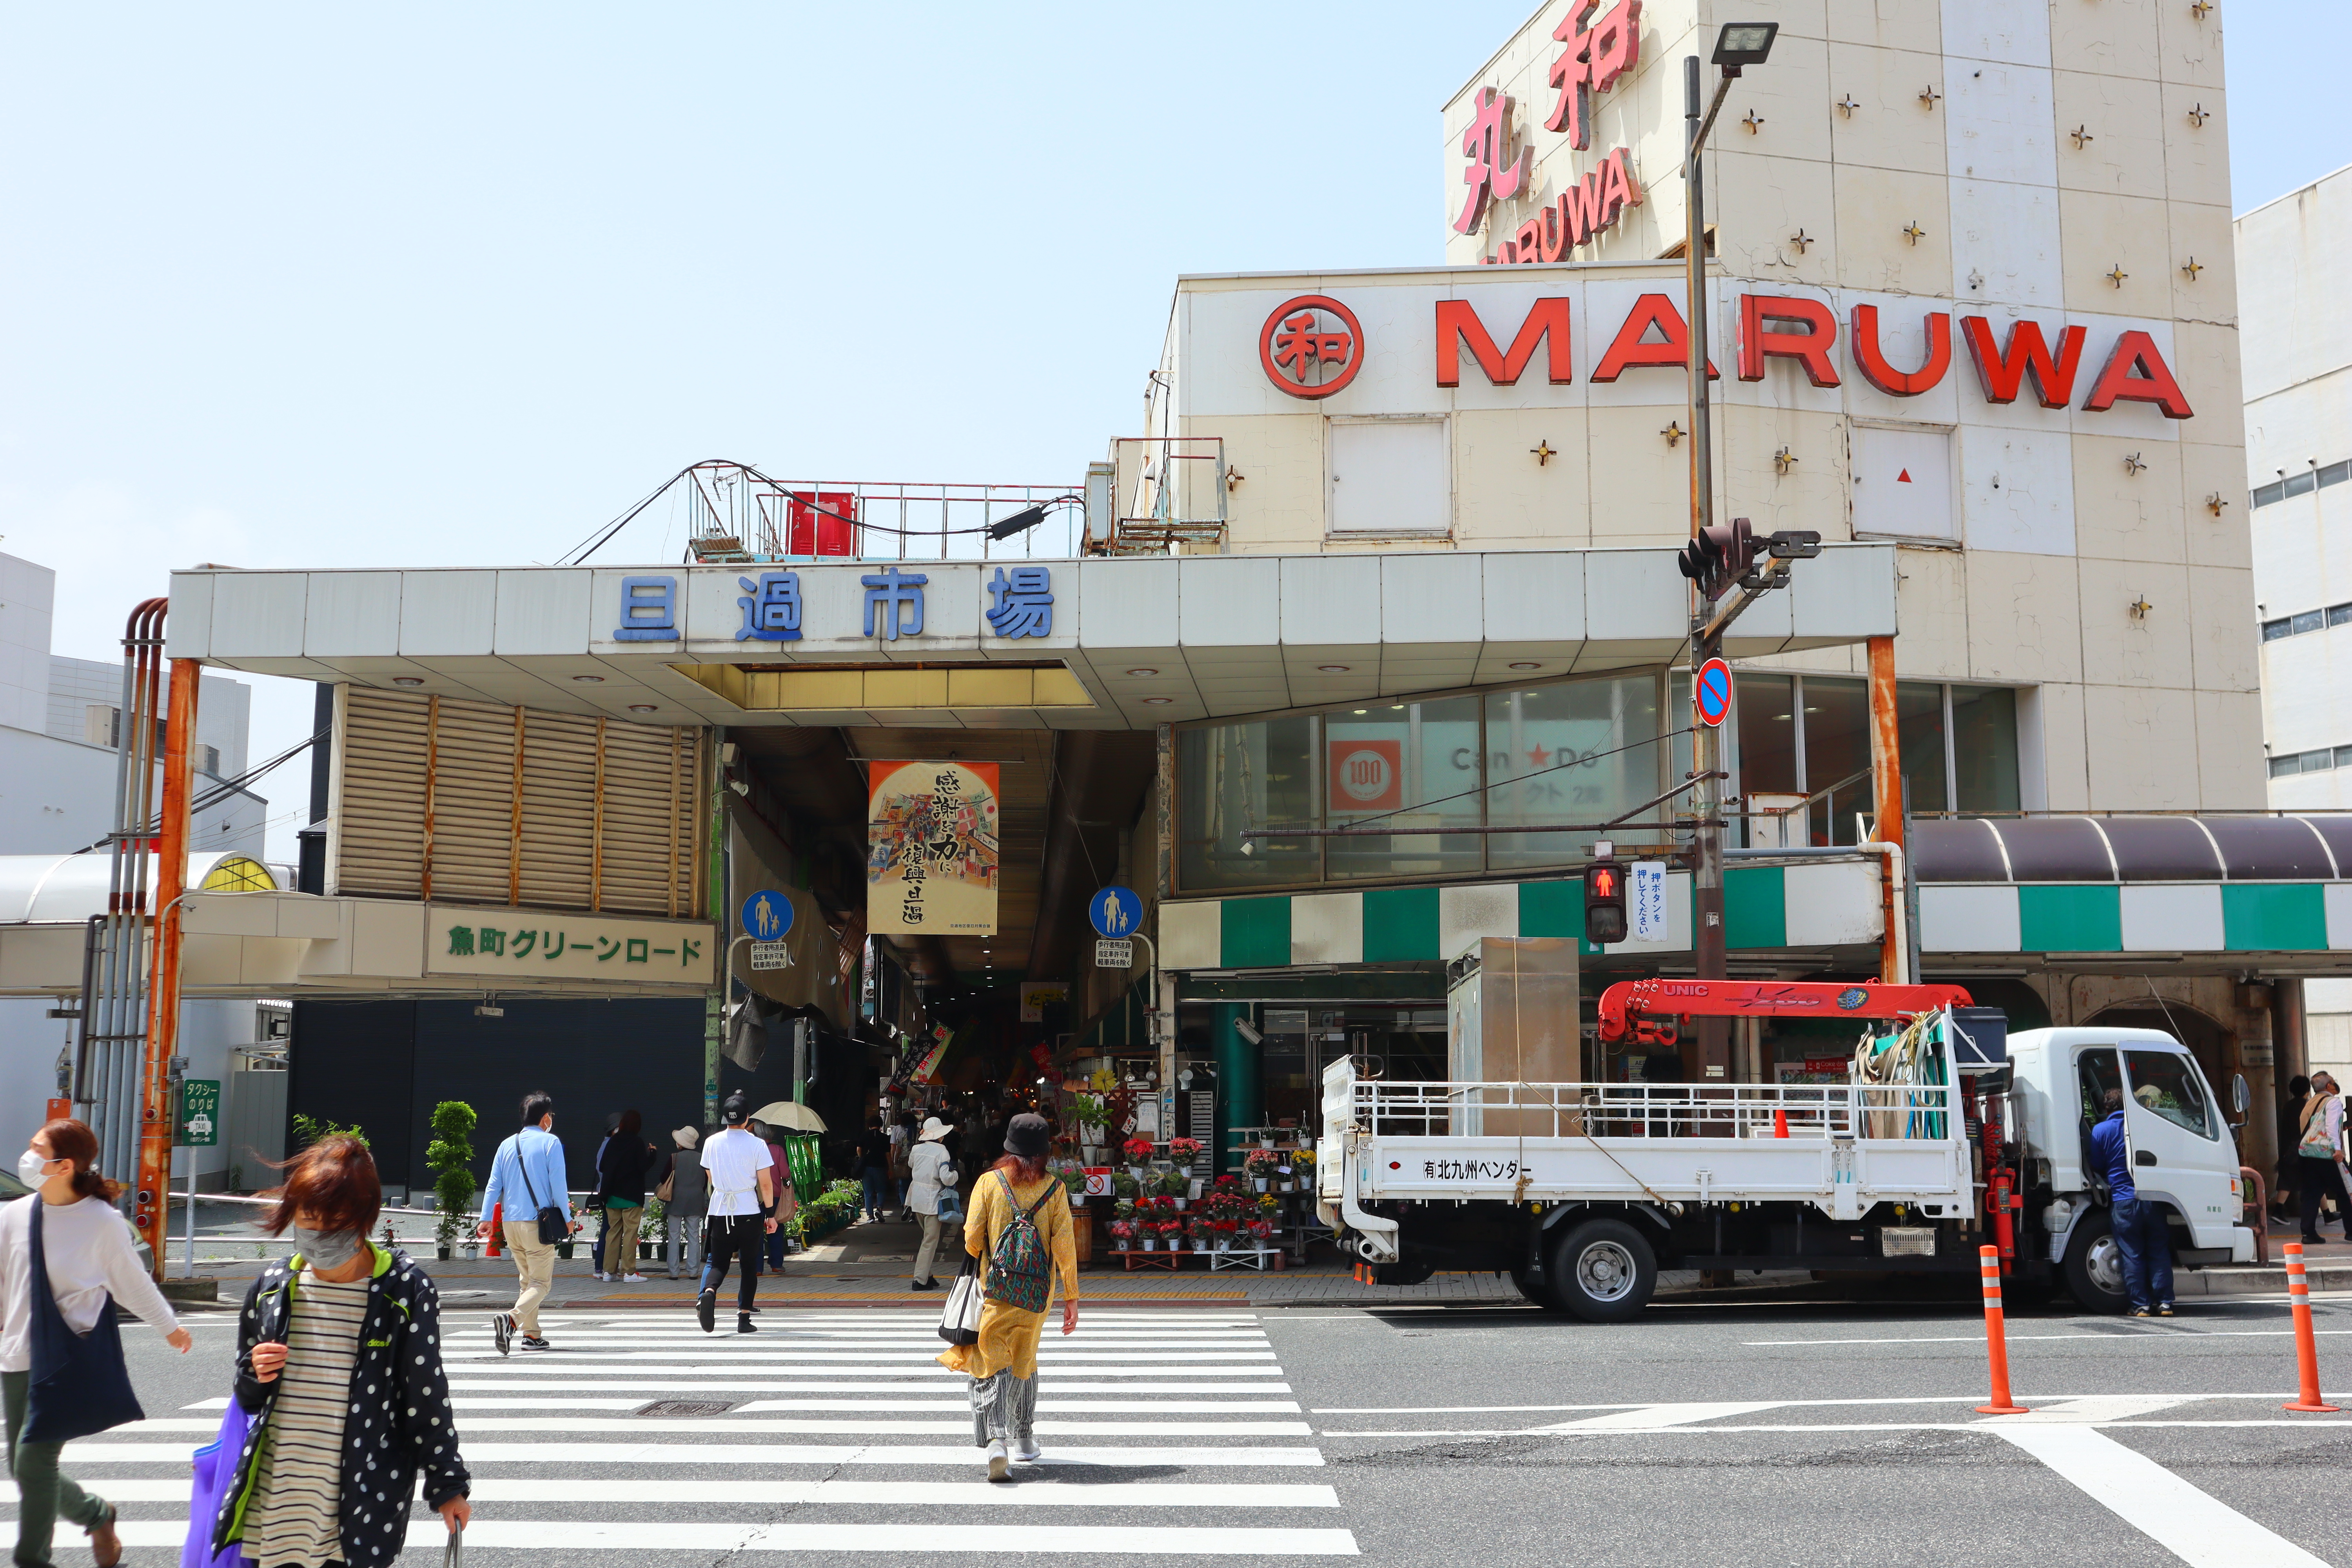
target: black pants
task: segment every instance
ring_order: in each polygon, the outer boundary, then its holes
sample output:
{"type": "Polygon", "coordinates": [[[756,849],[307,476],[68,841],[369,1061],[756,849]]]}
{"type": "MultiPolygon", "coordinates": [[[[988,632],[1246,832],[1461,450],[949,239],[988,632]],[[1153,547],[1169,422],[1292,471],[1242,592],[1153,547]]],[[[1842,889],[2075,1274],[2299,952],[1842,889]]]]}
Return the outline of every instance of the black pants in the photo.
{"type": "Polygon", "coordinates": [[[2299,1167],[2297,1184],[2301,1202],[2302,1233],[2305,1238],[2319,1236],[2320,1205],[2325,1196],[2333,1195],[2336,1201],[2338,1216],[2346,1224],[2347,1238],[2352,1238],[2352,1199],[2347,1197],[2340,1169],[2333,1159],[2297,1155],[2299,1167]]]}
{"type": "Polygon", "coordinates": [[[765,1239],[764,1216],[759,1215],[725,1216],[709,1216],[706,1244],[706,1261],[699,1290],[713,1294],[725,1279],[731,1260],[739,1264],[738,1313],[748,1313],[754,1303],[761,1257],[765,1239]]]}

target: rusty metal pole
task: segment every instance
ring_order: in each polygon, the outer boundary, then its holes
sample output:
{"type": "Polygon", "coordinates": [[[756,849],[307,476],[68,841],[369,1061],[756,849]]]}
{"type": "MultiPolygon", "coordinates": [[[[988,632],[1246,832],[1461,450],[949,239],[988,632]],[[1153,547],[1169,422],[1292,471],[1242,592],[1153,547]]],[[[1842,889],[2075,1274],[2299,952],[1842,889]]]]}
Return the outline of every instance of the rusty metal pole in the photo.
{"type": "MultiPolygon", "coordinates": [[[[1868,639],[1869,694],[1875,839],[1904,847],[1904,813],[1894,637],[1874,637],[1868,639]]],[[[1906,895],[1890,874],[1882,877],[1882,984],[1897,984],[1906,978],[1906,957],[1899,945],[1894,900],[1906,895]]],[[[1889,856],[1885,869],[1891,874],[1895,860],[1889,856]]]]}
{"type": "Polygon", "coordinates": [[[174,1109],[171,1101],[180,1006],[183,910],[180,900],[185,889],[193,792],[192,763],[202,666],[197,660],[179,659],[171,661],[154,900],[157,914],[142,1090],[139,1167],[133,1210],[133,1224],[151,1245],[157,1279],[163,1273],[174,1109]]]}

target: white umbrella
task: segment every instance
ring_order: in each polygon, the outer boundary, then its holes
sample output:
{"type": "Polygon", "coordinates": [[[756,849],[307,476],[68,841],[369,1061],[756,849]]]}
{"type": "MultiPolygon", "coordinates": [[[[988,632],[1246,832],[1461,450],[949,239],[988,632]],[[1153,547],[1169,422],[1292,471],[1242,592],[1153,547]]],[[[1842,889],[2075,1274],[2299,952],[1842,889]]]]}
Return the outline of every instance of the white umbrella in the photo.
{"type": "Polygon", "coordinates": [[[752,1112],[751,1119],[770,1126],[807,1132],[824,1133],[829,1130],[821,1117],[806,1105],[788,1100],[777,1100],[770,1103],[752,1112]]]}

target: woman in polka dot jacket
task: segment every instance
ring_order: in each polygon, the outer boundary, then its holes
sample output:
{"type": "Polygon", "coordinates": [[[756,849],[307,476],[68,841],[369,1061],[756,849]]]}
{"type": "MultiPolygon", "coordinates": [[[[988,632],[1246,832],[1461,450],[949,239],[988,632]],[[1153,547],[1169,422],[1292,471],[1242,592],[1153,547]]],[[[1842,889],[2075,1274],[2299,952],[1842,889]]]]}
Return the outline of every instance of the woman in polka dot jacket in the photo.
{"type": "Polygon", "coordinates": [[[311,1145],[289,1164],[279,1201],[267,1226],[275,1234],[293,1226],[300,1249],[265,1269],[247,1295],[240,1323],[236,1399],[255,1419],[213,1525],[213,1555],[238,1542],[241,1556],[265,1568],[319,1568],[330,1561],[356,1568],[378,1568],[396,1557],[405,1542],[417,1476],[423,1472],[425,1500],[456,1531],[469,1518],[469,1475],[460,1457],[440,1350],[436,1288],[404,1253],[371,1245],[365,1238],[381,1205],[381,1192],[372,1159],[356,1139],[331,1138],[311,1145]]]}

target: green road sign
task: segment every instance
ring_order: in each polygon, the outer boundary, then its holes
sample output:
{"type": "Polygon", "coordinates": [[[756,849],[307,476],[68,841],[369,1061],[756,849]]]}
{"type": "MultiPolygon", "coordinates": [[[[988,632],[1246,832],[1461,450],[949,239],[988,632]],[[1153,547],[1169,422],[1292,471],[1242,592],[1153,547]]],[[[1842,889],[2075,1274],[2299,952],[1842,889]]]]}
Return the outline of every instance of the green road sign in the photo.
{"type": "Polygon", "coordinates": [[[179,1143],[184,1146],[213,1146],[217,1143],[221,1089],[220,1080],[187,1079],[182,1081],[179,1143]]]}

